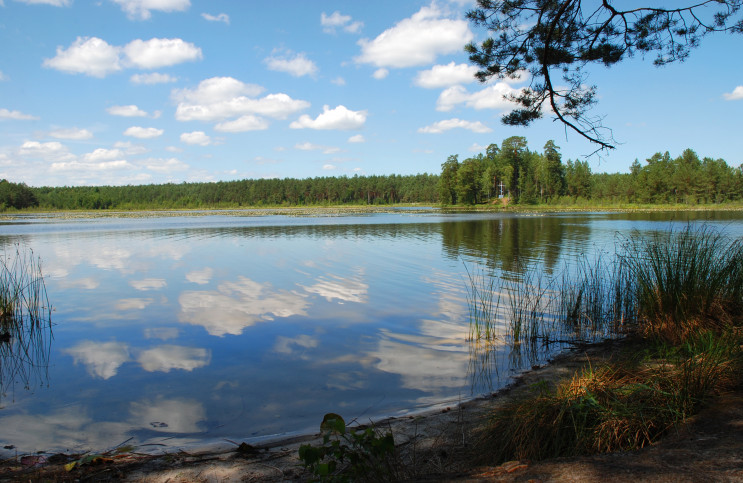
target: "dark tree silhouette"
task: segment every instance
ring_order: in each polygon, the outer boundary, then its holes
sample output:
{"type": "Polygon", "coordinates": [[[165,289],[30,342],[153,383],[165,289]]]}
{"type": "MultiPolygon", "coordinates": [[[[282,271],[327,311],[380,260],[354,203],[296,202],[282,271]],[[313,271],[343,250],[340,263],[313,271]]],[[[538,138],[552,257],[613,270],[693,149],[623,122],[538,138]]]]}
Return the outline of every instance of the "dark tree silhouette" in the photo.
{"type": "Polygon", "coordinates": [[[596,102],[596,86],[586,86],[585,66],[599,63],[609,67],[636,54],[655,54],[654,64],[661,65],[685,59],[703,36],[713,32],[743,33],[743,19],[738,18],[743,0],[700,0],[693,4],[674,8],[644,7],[628,8],[626,0],[478,0],[478,7],[468,12],[467,17],[476,25],[487,28],[493,35],[478,46],[474,42],[466,46],[471,62],[482,69],[475,75],[482,83],[494,78],[519,78],[525,71],[531,75],[529,86],[510,98],[518,107],[501,118],[505,124],[526,126],[550,110],[561,123],[600,147],[596,151],[614,149],[614,142],[610,129],[602,125],[601,118],[589,115],[588,111],[596,102]]]}

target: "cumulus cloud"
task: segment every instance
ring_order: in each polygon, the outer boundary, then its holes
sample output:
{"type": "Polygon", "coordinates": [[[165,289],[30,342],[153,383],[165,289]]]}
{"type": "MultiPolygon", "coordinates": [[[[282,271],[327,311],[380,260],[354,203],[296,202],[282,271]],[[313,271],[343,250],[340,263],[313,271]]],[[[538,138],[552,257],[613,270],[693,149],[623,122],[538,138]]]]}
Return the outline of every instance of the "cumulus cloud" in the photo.
{"type": "Polygon", "coordinates": [[[452,119],[440,121],[428,126],[418,129],[418,132],[423,133],[438,134],[452,129],[459,128],[469,130],[478,133],[484,133],[491,132],[492,130],[480,122],[473,122],[454,118],[452,119]]]}
{"type": "Polygon", "coordinates": [[[72,160],[70,161],[62,161],[52,163],[49,169],[53,172],[75,172],[88,174],[94,172],[99,172],[115,171],[134,168],[135,167],[125,160],[102,161],[96,162],[83,162],[76,160],[72,160]]]}
{"type": "Polygon", "coordinates": [[[331,80],[331,84],[332,83],[335,85],[342,86],[346,85],[346,82],[344,78],[339,76],[331,80]]]}
{"type": "Polygon", "coordinates": [[[130,81],[135,84],[145,84],[150,85],[154,84],[169,83],[176,82],[177,78],[167,74],[155,73],[150,73],[148,74],[135,74],[131,76],[130,81]]]}
{"type": "Polygon", "coordinates": [[[453,61],[445,65],[434,65],[431,69],[419,72],[415,79],[415,85],[426,88],[438,88],[474,82],[476,80],[474,76],[478,69],[477,67],[466,64],[456,64],[453,61]]]}
{"type": "Polygon", "coordinates": [[[314,76],[317,72],[318,69],[316,64],[312,61],[306,58],[305,54],[301,53],[295,55],[292,57],[269,57],[264,60],[269,70],[289,73],[291,75],[295,77],[301,77],[307,75],[314,76]]]}
{"type": "Polygon", "coordinates": [[[23,113],[19,111],[15,110],[11,111],[4,108],[0,108],[0,120],[38,120],[39,118],[35,116],[23,113]]]}
{"type": "Polygon", "coordinates": [[[203,58],[201,49],[197,47],[192,43],[186,42],[179,38],[167,39],[169,38],[154,38],[147,41],[138,39],[131,42],[124,47],[124,52],[129,63],[139,68],[146,69],[153,69],[177,64],[189,61],[199,60],[203,58]]]}
{"type": "Polygon", "coordinates": [[[358,43],[361,48],[361,53],[355,60],[359,63],[369,64],[379,67],[387,67],[396,68],[411,67],[433,63],[437,56],[461,51],[465,44],[471,41],[474,37],[466,21],[446,18],[445,13],[433,2],[429,7],[423,7],[411,17],[401,21],[391,28],[384,31],[373,40],[361,39],[358,43]]]}
{"type": "Polygon", "coordinates": [[[87,162],[97,162],[114,160],[119,159],[123,157],[123,152],[118,149],[112,149],[98,148],[92,152],[84,154],[82,158],[87,162]]]}
{"type": "Polygon", "coordinates": [[[190,7],[190,0],[112,0],[120,6],[130,19],[135,19],[146,20],[151,18],[151,11],[155,10],[170,13],[168,12],[185,11],[190,7]]]}
{"type": "Polygon", "coordinates": [[[324,12],[321,15],[321,24],[323,27],[323,31],[327,33],[335,33],[337,28],[340,28],[345,31],[351,33],[358,33],[363,26],[363,22],[357,21],[352,21],[352,17],[348,15],[343,15],[338,11],[336,11],[329,15],[324,12]]]}
{"type": "Polygon", "coordinates": [[[314,119],[307,115],[302,115],[298,120],[291,123],[289,128],[296,129],[301,129],[305,128],[323,130],[344,130],[357,129],[363,126],[366,120],[367,111],[353,111],[348,109],[344,106],[340,105],[331,110],[327,104],[323,108],[323,112],[314,119]]]}
{"type": "Polygon", "coordinates": [[[269,123],[265,120],[257,116],[251,115],[245,115],[235,120],[222,122],[215,125],[214,129],[221,132],[243,132],[268,129],[269,123]]]}
{"type": "Polygon", "coordinates": [[[106,109],[107,112],[112,115],[126,117],[147,117],[148,113],[140,109],[135,105],[125,105],[123,106],[112,106],[106,109]]]}
{"type": "Polygon", "coordinates": [[[222,22],[229,25],[230,21],[229,17],[226,13],[221,13],[217,15],[213,15],[206,13],[202,13],[201,15],[205,20],[213,22],[222,22]]]}
{"type": "Polygon", "coordinates": [[[724,93],[723,96],[726,100],[739,100],[743,99],[743,84],[742,86],[738,86],[730,93],[724,93]]]}
{"type": "Polygon", "coordinates": [[[120,48],[110,45],[102,39],[95,37],[78,37],[67,49],[57,46],[55,57],[43,61],[43,66],[70,73],[80,73],[95,77],[102,78],[111,73],[122,69],[120,61],[120,48]]]}
{"type": "Polygon", "coordinates": [[[176,110],[176,119],[180,121],[200,120],[205,121],[221,121],[250,114],[267,116],[279,119],[284,119],[289,115],[307,108],[311,104],[302,100],[296,100],[283,93],[270,94],[261,98],[254,98],[263,91],[262,87],[256,85],[243,83],[231,77],[215,77],[203,81],[194,89],[178,89],[173,91],[172,96],[178,103],[176,110]]]}
{"type": "Polygon", "coordinates": [[[35,141],[26,141],[21,146],[19,150],[19,155],[38,158],[49,161],[63,161],[75,159],[75,158],[62,143],[55,141],[42,143],[35,141]]]}
{"type": "Polygon", "coordinates": [[[518,95],[519,89],[512,88],[508,83],[500,82],[494,85],[489,86],[477,92],[471,93],[462,86],[453,86],[443,91],[438,98],[436,109],[440,111],[449,111],[461,104],[478,110],[483,109],[510,109],[514,107],[513,103],[506,98],[510,95],[518,95]]]}
{"type": "Polygon", "coordinates": [[[151,127],[147,128],[138,126],[133,126],[126,129],[123,134],[127,136],[133,137],[141,139],[150,139],[155,138],[161,136],[164,132],[164,130],[151,127]]]}
{"type": "Polygon", "coordinates": [[[385,68],[378,68],[373,74],[373,78],[380,80],[386,78],[389,74],[389,70],[385,68]]]}
{"type": "Polygon", "coordinates": [[[352,136],[348,139],[349,144],[350,143],[362,143],[366,142],[366,140],[363,135],[359,134],[356,135],[352,136]]]}
{"type": "Polygon", "coordinates": [[[93,137],[93,133],[86,129],[70,128],[65,129],[57,129],[49,132],[49,136],[59,139],[72,140],[85,140],[93,137]]]}
{"type": "Polygon", "coordinates": [[[180,136],[180,141],[186,144],[193,145],[208,146],[211,142],[211,138],[202,131],[195,131],[188,133],[182,133],[180,136]]]}

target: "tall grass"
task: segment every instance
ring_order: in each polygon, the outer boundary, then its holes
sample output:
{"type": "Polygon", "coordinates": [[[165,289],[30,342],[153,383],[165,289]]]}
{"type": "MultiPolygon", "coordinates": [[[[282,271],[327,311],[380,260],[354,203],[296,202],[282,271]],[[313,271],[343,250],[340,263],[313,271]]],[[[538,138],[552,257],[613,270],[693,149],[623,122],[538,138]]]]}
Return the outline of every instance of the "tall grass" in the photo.
{"type": "Polygon", "coordinates": [[[492,463],[516,459],[541,459],[549,457],[641,448],[655,441],[672,427],[696,412],[707,399],[721,388],[739,383],[743,372],[743,241],[730,239],[707,226],[688,227],[683,230],[647,237],[632,236],[622,241],[613,257],[608,259],[601,255],[590,261],[583,256],[544,285],[527,275],[519,291],[525,302],[512,301],[505,312],[522,321],[522,310],[526,309],[529,320],[541,322],[551,320],[554,326],[530,330],[530,335],[549,341],[559,337],[583,340],[632,334],[641,342],[641,349],[632,358],[585,369],[552,389],[544,383],[528,398],[497,410],[483,432],[484,459],[492,463]],[[550,314],[537,316],[527,310],[544,306],[550,314]]]}
{"type": "Polygon", "coordinates": [[[14,250],[0,255],[0,397],[16,381],[21,381],[26,389],[38,382],[43,383],[46,379],[51,341],[51,310],[42,273],[40,260],[36,258],[31,250],[24,250],[17,244],[14,250]]]}

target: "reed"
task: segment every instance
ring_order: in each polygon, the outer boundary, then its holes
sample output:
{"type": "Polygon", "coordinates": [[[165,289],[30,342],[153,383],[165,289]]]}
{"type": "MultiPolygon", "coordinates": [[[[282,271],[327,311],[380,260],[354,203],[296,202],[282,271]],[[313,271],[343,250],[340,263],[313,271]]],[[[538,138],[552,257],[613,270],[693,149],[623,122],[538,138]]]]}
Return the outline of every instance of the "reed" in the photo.
{"type": "Polygon", "coordinates": [[[42,273],[40,260],[36,258],[31,250],[24,250],[18,244],[13,251],[0,255],[0,396],[4,395],[7,388],[13,386],[13,381],[20,380],[27,389],[37,382],[43,383],[47,378],[47,372],[52,335],[51,309],[42,273]]]}

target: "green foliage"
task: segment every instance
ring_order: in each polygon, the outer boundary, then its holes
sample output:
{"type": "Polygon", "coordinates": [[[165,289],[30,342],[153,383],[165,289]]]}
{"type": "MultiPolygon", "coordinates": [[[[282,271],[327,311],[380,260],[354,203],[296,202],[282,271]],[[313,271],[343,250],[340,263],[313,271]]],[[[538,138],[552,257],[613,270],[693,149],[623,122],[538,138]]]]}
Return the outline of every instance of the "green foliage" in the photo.
{"type": "Polygon", "coordinates": [[[355,429],[348,428],[340,414],[328,413],[324,417],[320,427],[323,439],[322,445],[316,447],[306,443],[299,448],[299,457],[305,467],[310,469],[319,481],[390,481],[396,479],[393,459],[395,448],[392,433],[380,434],[373,428],[355,429]]]}
{"type": "Polygon", "coordinates": [[[31,188],[22,183],[18,184],[9,182],[3,178],[0,182],[0,211],[3,211],[8,208],[21,209],[37,206],[38,202],[31,188]]]}
{"type": "Polygon", "coordinates": [[[218,182],[214,183],[192,183],[128,186],[68,187],[50,187],[32,188],[40,208],[61,210],[136,209],[184,209],[274,206],[306,206],[352,204],[438,203],[439,199],[438,187],[439,175],[419,174],[406,176],[392,175],[386,176],[322,177],[303,179],[260,179],[218,182]]]}

